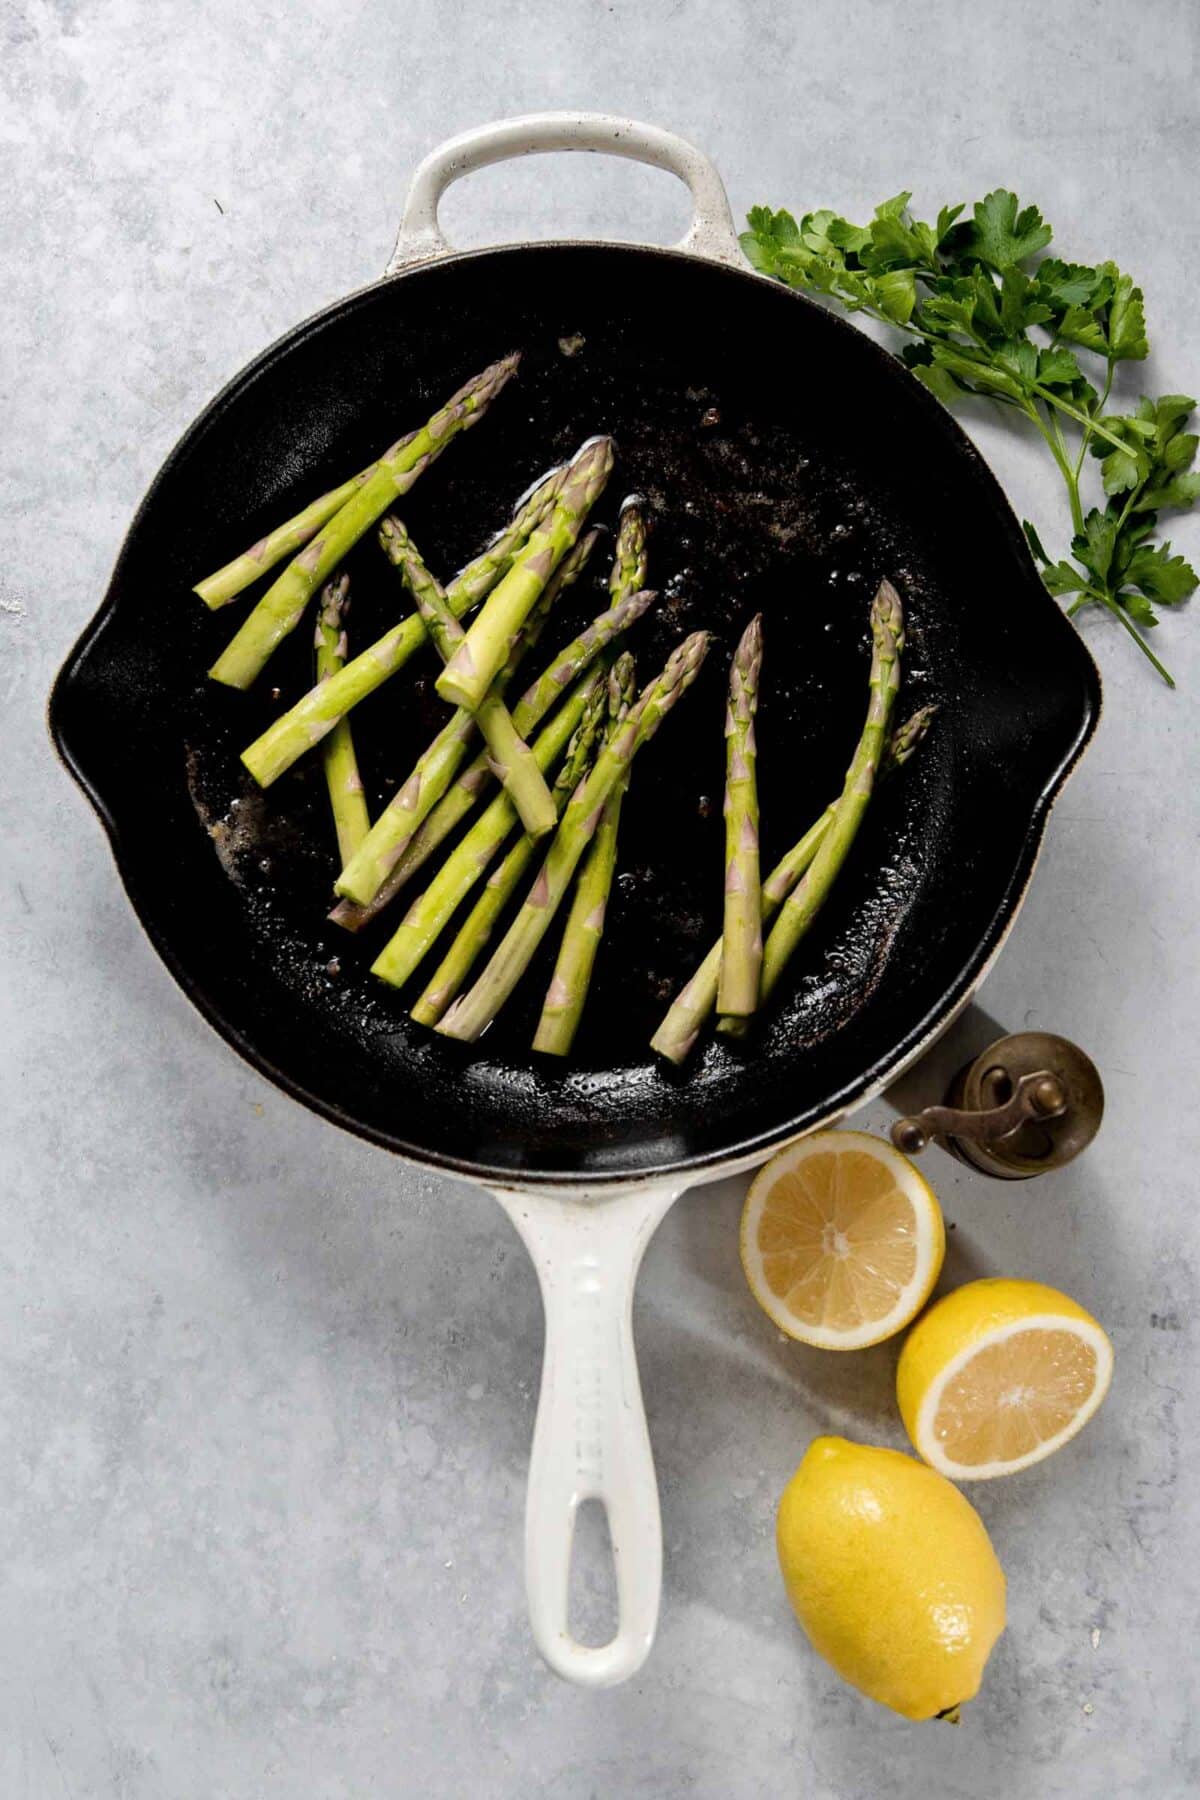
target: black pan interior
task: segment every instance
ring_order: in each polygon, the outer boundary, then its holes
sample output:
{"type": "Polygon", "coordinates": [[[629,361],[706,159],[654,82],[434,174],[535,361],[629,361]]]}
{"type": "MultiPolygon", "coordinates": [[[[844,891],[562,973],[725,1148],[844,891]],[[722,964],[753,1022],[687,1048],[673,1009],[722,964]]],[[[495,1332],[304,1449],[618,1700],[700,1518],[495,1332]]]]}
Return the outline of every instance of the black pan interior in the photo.
{"type": "MultiPolygon", "coordinates": [[[[415,272],[352,297],[284,338],[218,397],[170,458],[136,518],[103,607],[58,681],[51,716],[59,747],[105,819],[132,902],[175,975],[218,1028],[275,1081],[339,1122],[399,1151],[486,1178],[625,1177],[710,1164],[767,1147],[864,1094],[944,1020],[999,944],[1031,870],[1048,805],[1098,715],[1098,683],[1089,655],[1041,587],[998,487],[958,427],[887,355],[840,319],[758,278],[661,252],[599,246],[540,246],[481,253],[415,272]],[[311,679],[311,632],[295,633],[251,695],[231,695],[202,677],[248,603],[208,614],[189,584],[429,412],[461,379],[514,346],[525,353],[520,379],[412,492],[405,516],[430,565],[447,576],[499,525],[530,478],[595,431],[615,434],[619,465],[599,515],[611,523],[622,494],[637,490],[652,516],[651,581],[663,599],[631,638],[644,679],[684,633],[703,625],[717,634],[706,672],[637,766],[622,837],[621,872],[588,1015],[566,1069],[527,1051],[554,946],[485,1041],[466,1051],[411,1024],[404,999],[374,982],[367,967],[388,926],[354,939],[324,920],[336,858],[314,757],[258,797],[236,754],[311,679]],[[765,612],[766,656],[759,731],[765,858],[774,860],[837,791],[865,709],[869,598],[885,573],[901,588],[909,619],[900,715],[929,700],[941,710],[920,756],[879,794],[837,890],[781,996],[744,1051],[710,1040],[682,1074],[655,1065],[646,1042],[665,1004],[712,939],[721,912],[723,692],[731,645],[754,609],[765,612]]],[[[353,715],[369,791],[378,803],[402,777],[440,718],[430,654],[353,715]]],[[[366,643],[397,616],[397,581],[370,542],[353,554],[352,643],[366,643]]],[[[554,628],[565,638],[602,604],[602,566],[554,628]]]]}

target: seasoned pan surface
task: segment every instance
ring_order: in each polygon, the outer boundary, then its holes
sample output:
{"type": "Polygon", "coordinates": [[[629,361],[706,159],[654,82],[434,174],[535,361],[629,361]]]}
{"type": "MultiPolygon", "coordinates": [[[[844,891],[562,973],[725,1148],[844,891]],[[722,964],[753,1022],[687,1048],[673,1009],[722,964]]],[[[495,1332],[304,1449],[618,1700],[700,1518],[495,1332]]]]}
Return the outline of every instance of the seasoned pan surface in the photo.
{"type": "MultiPolygon", "coordinates": [[[[212,1022],[267,1075],[335,1121],[406,1154],[490,1180],[612,1180],[714,1165],[763,1150],[868,1093],[952,1013],[1001,941],[1027,883],[1051,799],[1094,726],[1100,699],[1092,660],[1040,585],[1000,490],[958,427],[892,360],[852,327],[761,279],[671,253],[619,247],[544,245],[466,255],[365,290],[288,335],[224,390],[170,457],[135,520],[103,608],[63,669],[51,707],[56,742],[105,820],[133,905],[174,974],[212,1022]],[[652,520],[651,579],[663,598],[630,639],[645,679],[684,633],[702,625],[717,634],[706,671],[637,766],[622,830],[621,867],[593,996],[567,1069],[527,1051],[554,946],[480,1046],[452,1046],[409,1022],[406,1003],[367,973],[388,922],[354,939],[324,920],[336,861],[318,765],[311,756],[260,797],[236,753],[311,681],[311,633],[298,630],[248,696],[221,690],[202,676],[249,603],[209,614],[189,591],[192,582],[426,414],[463,378],[513,347],[524,351],[523,370],[479,428],[452,446],[405,503],[405,519],[431,566],[448,576],[504,518],[526,482],[594,431],[616,436],[618,469],[599,516],[611,522],[622,494],[640,492],[652,520]],[[759,730],[765,866],[788,846],[837,791],[865,710],[869,598],[885,573],[905,598],[909,631],[898,717],[931,700],[940,711],[920,755],[879,794],[836,890],[781,996],[743,1051],[710,1040],[682,1073],[657,1066],[646,1045],[665,1004],[714,937],[720,915],[723,694],[728,656],[746,619],[763,610],[767,650],[759,730]]],[[[432,657],[385,686],[353,715],[369,792],[377,803],[405,773],[439,719],[432,657]]],[[[369,642],[398,616],[397,579],[370,541],[352,555],[351,647],[369,642]]],[[[549,650],[601,606],[604,557],[547,636],[549,650]]]]}

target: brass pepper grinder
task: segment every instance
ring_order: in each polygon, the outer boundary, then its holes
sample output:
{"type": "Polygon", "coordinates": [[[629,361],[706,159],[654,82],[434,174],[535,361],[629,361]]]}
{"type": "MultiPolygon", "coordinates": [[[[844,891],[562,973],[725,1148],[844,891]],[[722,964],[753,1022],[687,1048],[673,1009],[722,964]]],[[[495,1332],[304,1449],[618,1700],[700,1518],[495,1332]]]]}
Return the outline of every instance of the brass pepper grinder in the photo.
{"type": "Polygon", "coordinates": [[[951,1083],[944,1103],[899,1119],[890,1131],[895,1146],[907,1155],[916,1155],[934,1140],[960,1160],[991,1176],[1012,1180],[1026,1179],[1066,1165],[1084,1150],[1099,1130],[1104,1108],[1103,1088],[1096,1066],[1076,1044],[1054,1034],[1030,1030],[1000,1038],[959,1071],[951,1083]]]}

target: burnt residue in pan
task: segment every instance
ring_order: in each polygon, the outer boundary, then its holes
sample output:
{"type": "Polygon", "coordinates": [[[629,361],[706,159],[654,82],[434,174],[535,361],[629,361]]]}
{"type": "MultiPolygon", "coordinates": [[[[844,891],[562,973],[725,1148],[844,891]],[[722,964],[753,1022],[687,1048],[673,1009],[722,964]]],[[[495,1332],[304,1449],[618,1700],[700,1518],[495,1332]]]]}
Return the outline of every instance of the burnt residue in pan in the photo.
{"type": "MultiPolygon", "coordinates": [[[[1087,730],[1093,698],[1090,664],[1029,572],[1014,524],[986,474],[931,401],[856,334],[780,289],[680,258],[626,250],[548,247],[468,258],[362,294],[294,335],[219,400],[169,464],[136,526],[114,584],[115,603],[74,660],[55,703],[60,741],[112,822],[126,879],[161,950],[210,1015],[282,1080],[345,1122],[403,1148],[480,1169],[613,1175],[705,1158],[794,1129],[910,1044],[986,954],[1027,871],[1041,802],[1087,730]],[[414,488],[403,515],[431,567],[446,578],[504,521],[525,485],[593,432],[614,435],[618,464],[596,516],[611,527],[624,494],[639,492],[651,521],[650,580],[660,601],[628,638],[645,681],[689,630],[715,634],[703,675],[637,762],[623,821],[619,874],[588,1012],[566,1067],[528,1049],[559,934],[555,932],[495,1028],[473,1049],[446,1043],[407,1018],[422,976],[401,996],[371,978],[368,967],[409,897],[357,939],[326,921],[337,856],[317,754],[258,795],[237,753],[312,682],[310,631],[295,632],[248,695],[221,690],[202,676],[250,602],[207,614],[189,584],[431,410],[472,370],[515,346],[525,353],[519,379],[414,488]],[[764,858],[769,867],[838,791],[867,706],[869,600],[884,574],[901,590],[908,620],[899,715],[932,700],[941,710],[920,755],[879,793],[836,889],[776,1003],[742,1049],[711,1038],[682,1073],[656,1066],[646,1045],[664,1007],[720,929],[724,699],[729,655],[748,617],[763,611],[766,647],[759,722],[764,858]]],[[[381,806],[444,717],[427,651],[352,714],[368,795],[381,806]]],[[[351,553],[350,650],[369,643],[410,607],[373,539],[351,553]]],[[[606,604],[607,546],[544,636],[539,662],[606,604]]]]}

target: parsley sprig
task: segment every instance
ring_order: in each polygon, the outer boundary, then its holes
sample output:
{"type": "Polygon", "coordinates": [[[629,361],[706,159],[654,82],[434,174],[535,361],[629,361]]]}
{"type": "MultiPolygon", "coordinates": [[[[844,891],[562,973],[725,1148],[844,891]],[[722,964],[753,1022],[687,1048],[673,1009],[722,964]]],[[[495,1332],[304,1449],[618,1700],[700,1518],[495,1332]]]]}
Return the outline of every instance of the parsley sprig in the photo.
{"type": "Polygon", "coordinates": [[[1113,262],[1078,266],[1044,254],[1053,234],[1036,206],[1021,207],[1015,194],[999,189],[975,204],[969,219],[962,205],[942,209],[934,226],[911,217],[905,192],[882,204],[868,225],[859,227],[825,209],[807,214],[798,222],[788,211],[752,208],[741,246],[755,269],[897,327],[908,339],[901,353],[911,372],[948,406],[969,393],[1021,412],[1043,437],[1066,485],[1074,532],[1068,560],[1051,561],[1030,522],[1025,532],[1050,593],[1070,598],[1069,616],[1095,604],[1117,619],[1169,685],[1175,683],[1142,634],[1158,624],[1154,605],[1177,605],[1198,587],[1196,571],[1166,543],[1153,542],[1160,511],[1190,508],[1200,496],[1200,473],[1191,472],[1200,438],[1184,429],[1197,402],[1182,394],[1145,398],[1129,416],[1106,411],[1118,364],[1148,356],[1142,291],[1113,262]],[[1085,509],[1081,488],[1088,455],[1097,460],[1106,504],[1085,509]],[[1080,366],[1079,351],[1103,364],[1099,388],[1080,366]]]}

